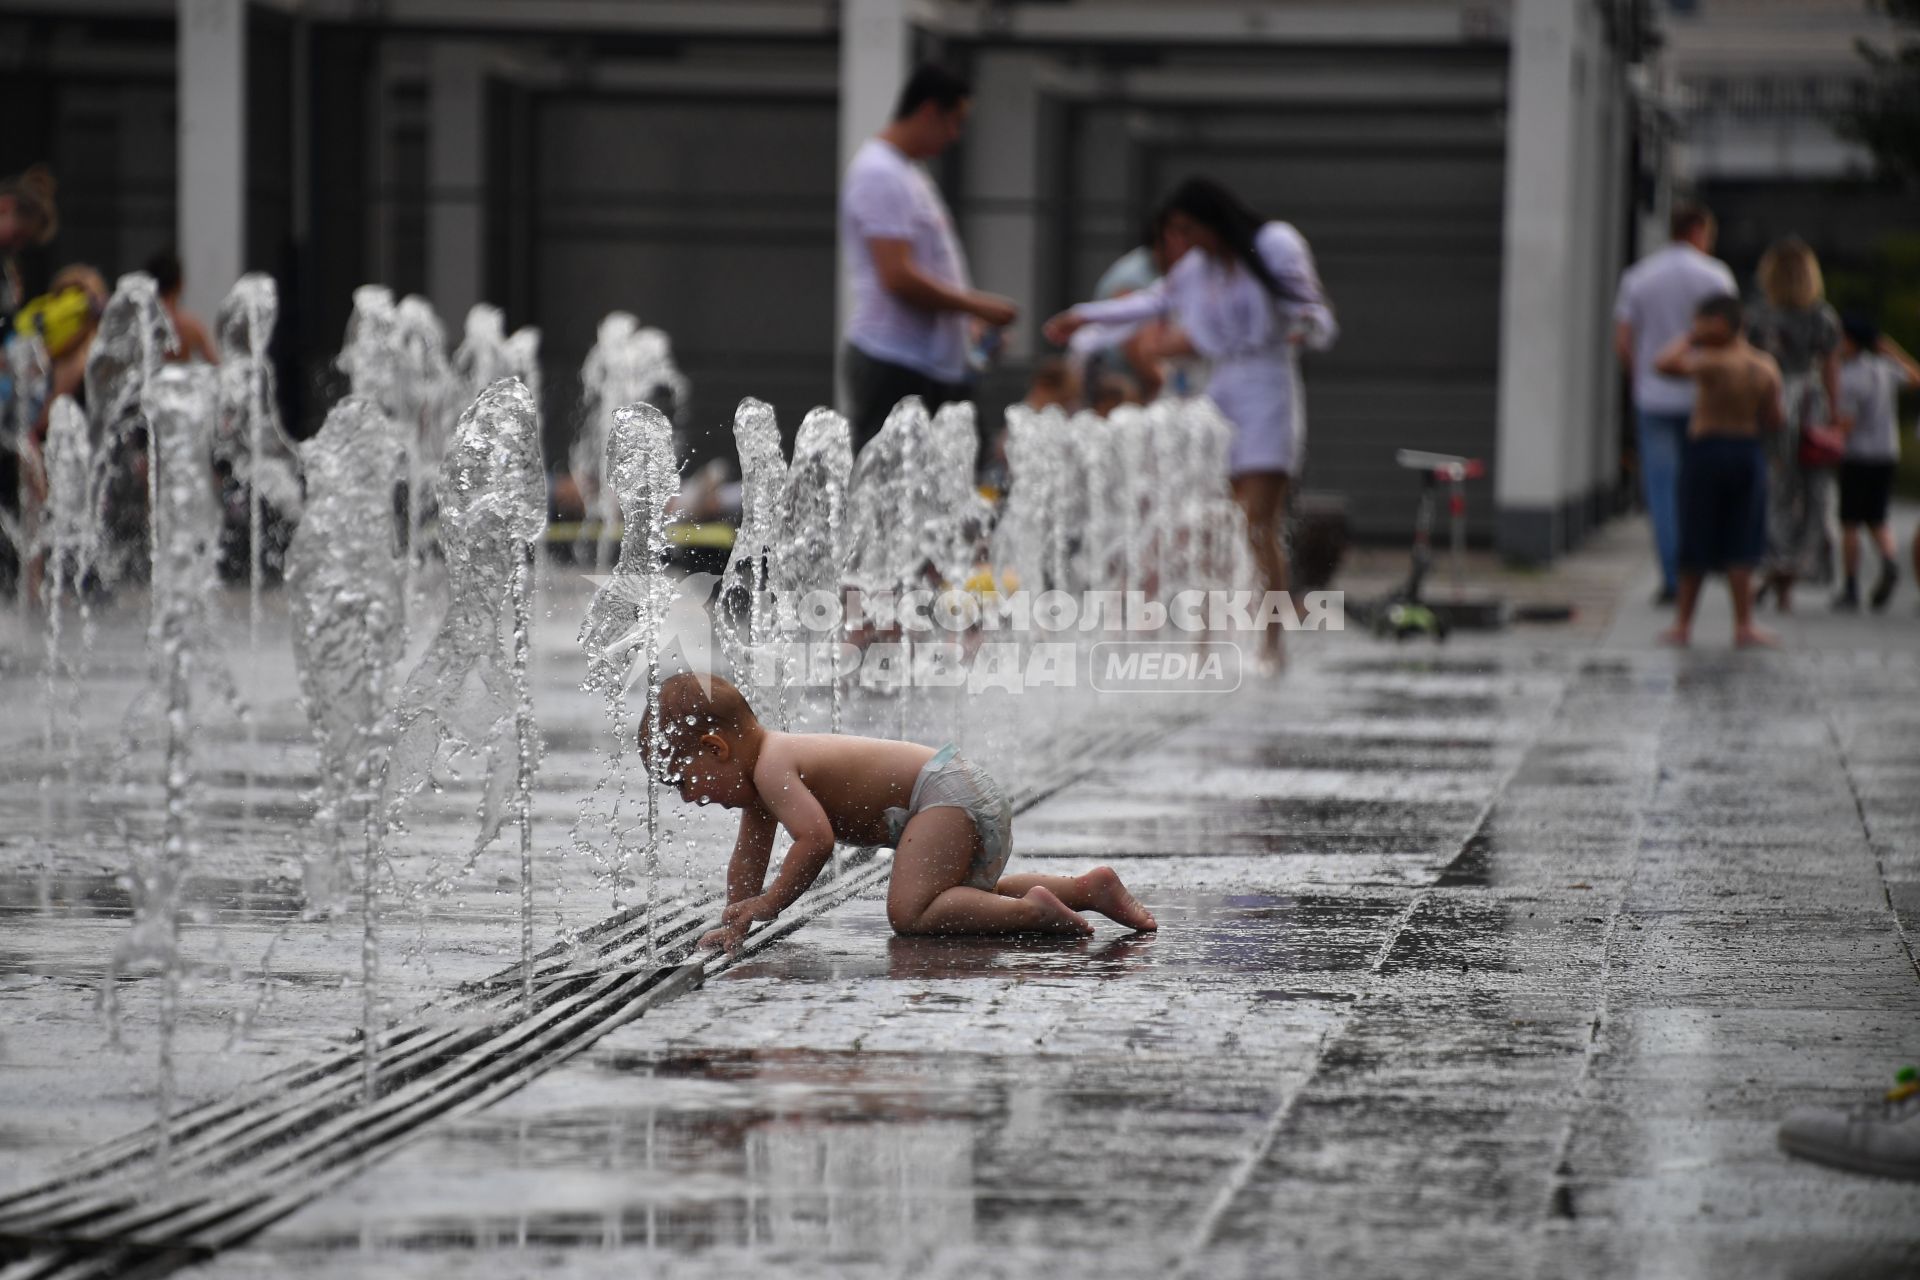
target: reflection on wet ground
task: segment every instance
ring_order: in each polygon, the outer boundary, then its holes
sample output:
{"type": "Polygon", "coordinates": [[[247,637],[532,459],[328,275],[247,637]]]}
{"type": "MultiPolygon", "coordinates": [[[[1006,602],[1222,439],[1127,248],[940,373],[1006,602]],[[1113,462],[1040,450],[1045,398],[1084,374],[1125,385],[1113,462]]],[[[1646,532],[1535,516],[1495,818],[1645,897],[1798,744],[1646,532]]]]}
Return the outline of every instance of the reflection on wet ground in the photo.
{"type": "MultiPolygon", "coordinates": [[[[1301,1074],[1312,1045],[1353,992],[1402,897],[1259,891],[1214,895],[1171,892],[1152,898],[1164,928],[1155,936],[1104,931],[1092,941],[891,938],[877,900],[859,903],[803,931],[767,957],[737,966],[696,996],[652,1014],[485,1115],[440,1130],[363,1179],[348,1196],[313,1205],[253,1250],[254,1263],[306,1267],[343,1250],[378,1270],[420,1248],[739,1251],[760,1261],[799,1256],[899,1268],[920,1257],[1047,1246],[1106,1254],[1117,1237],[1140,1239],[1139,1263],[1159,1265],[1240,1155],[1247,1135],[1301,1074]],[[470,1194],[474,1171],[485,1168],[485,1192],[470,1194]]],[[[1133,1263],[1115,1258],[1109,1271],[1131,1275],[1133,1263]]]]}
{"type": "Polygon", "coordinates": [[[1473,805],[1397,804],[1393,802],[1279,798],[1214,802],[1198,822],[1167,814],[1165,802],[1133,794],[1125,797],[1084,796],[1058,811],[1039,815],[1019,833],[1021,851],[1060,857],[1219,855],[1285,855],[1430,850],[1445,839],[1451,827],[1473,815],[1473,805]]]}
{"type": "Polygon", "coordinates": [[[330,1251],[381,1268],[422,1247],[517,1252],[545,1247],[627,1250],[632,1266],[648,1267],[643,1251],[743,1253],[777,1269],[785,1259],[821,1267],[891,1260],[896,1267],[958,1251],[994,1251],[1038,1242],[1085,1257],[1124,1236],[1151,1254],[1189,1218],[1232,1148],[1199,1135],[1228,1135],[1256,1118],[1266,1091],[1201,1065],[1192,1072],[994,1056],[765,1051],[622,1057],[563,1101],[533,1091],[482,1119],[463,1123],[382,1170],[380,1203],[363,1194],[308,1212],[270,1257],[289,1266],[330,1251]],[[1138,1152],[1127,1193],[1115,1196],[1110,1162],[1124,1147],[1138,1152]],[[446,1180],[461,1168],[488,1170],[483,1186],[446,1180]]]}
{"type": "Polygon", "coordinates": [[[855,977],[885,977],[904,980],[992,978],[1002,979],[1043,974],[1115,975],[1150,961],[1154,935],[1131,935],[1099,942],[1076,939],[921,938],[888,935],[876,942],[881,951],[865,964],[857,957],[826,959],[801,947],[783,948],[741,964],[729,971],[729,979],[778,978],[790,981],[838,982],[855,977]]]}
{"type": "MultiPolygon", "coordinates": [[[[49,872],[39,875],[0,872],[0,919],[16,912],[58,917],[126,917],[132,913],[131,889],[124,875],[78,875],[49,872]]],[[[202,914],[226,913],[258,920],[296,918],[302,907],[299,885],[291,881],[201,876],[194,881],[196,904],[202,914]]]]}
{"type": "MultiPolygon", "coordinates": [[[[204,1268],[214,1277],[619,1275],[938,1276],[1920,1275],[1920,1205],[1912,1188],[1788,1163],[1772,1149],[1772,1125],[1790,1104],[1855,1101],[1916,1048],[1920,987],[1886,903],[1920,903],[1920,709],[1920,667],[1910,660],[1859,673],[1766,659],[1727,665],[1675,656],[1367,653],[1305,667],[1061,791],[1016,821],[1019,866],[1062,872],[1112,860],[1160,917],[1162,932],[1067,941],[892,938],[876,896],[851,902],[481,1111],[436,1122],[409,1147],[204,1268]]],[[[80,928],[125,910],[125,895],[97,867],[43,876],[15,866],[0,881],[0,918],[28,930],[0,964],[11,978],[84,972],[80,928]]],[[[238,860],[200,882],[212,923],[282,919],[286,881],[239,873],[238,860]]],[[[500,963],[478,929],[441,935],[435,975],[407,980],[420,998],[500,963]]],[[[314,1013],[350,1023],[354,991],[316,988],[314,1013]]],[[[325,948],[289,937],[288,972],[320,974],[325,948]]],[[[468,916],[505,917],[481,866],[468,916]]],[[[41,1120],[0,1144],[46,1142],[41,1120]]],[[[564,718],[549,742],[592,740],[564,718]]],[[[563,758],[554,778],[592,774],[563,758]]]]}

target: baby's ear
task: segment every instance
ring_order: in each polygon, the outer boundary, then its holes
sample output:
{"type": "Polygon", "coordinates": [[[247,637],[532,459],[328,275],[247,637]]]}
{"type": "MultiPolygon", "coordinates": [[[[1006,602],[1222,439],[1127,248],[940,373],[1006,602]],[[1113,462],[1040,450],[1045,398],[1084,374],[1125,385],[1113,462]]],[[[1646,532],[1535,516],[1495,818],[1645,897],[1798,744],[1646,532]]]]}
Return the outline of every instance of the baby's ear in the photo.
{"type": "Polygon", "coordinates": [[[723,762],[730,760],[732,753],[732,747],[725,737],[717,733],[707,733],[700,739],[702,750],[711,752],[718,759],[723,762]]]}

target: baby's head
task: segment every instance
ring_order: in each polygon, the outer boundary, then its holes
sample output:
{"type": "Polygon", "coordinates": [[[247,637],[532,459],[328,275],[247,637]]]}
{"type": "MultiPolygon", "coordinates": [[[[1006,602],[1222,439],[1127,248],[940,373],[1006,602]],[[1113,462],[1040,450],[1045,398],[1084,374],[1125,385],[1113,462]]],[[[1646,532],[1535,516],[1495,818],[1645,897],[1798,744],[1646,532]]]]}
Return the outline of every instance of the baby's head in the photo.
{"type": "Polygon", "coordinates": [[[740,690],[719,676],[683,673],[665,679],[659,691],[659,743],[655,741],[651,711],[642,717],[638,741],[649,773],[661,782],[677,787],[684,801],[702,804],[716,803],[729,808],[739,808],[758,799],[751,778],[763,729],[740,690]]]}

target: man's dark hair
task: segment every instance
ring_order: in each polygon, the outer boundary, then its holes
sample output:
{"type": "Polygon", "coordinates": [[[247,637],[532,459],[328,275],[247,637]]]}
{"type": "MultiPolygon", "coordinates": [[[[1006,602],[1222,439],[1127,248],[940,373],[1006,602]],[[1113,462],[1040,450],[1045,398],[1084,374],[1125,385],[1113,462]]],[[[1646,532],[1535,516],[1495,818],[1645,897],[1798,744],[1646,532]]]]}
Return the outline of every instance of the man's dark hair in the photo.
{"type": "Polygon", "coordinates": [[[922,105],[932,102],[943,111],[951,111],[973,96],[970,84],[958,74],[939,64],[924,63],[917,66],[901,91],[893,117],[895,121],[903,120],[914,114],[922,105]]]}
{"type": "Polygon", "coordinates": [[[1715,223],[1714,215],[1702,205],[1691,202],[1681,202],[1674,206],[1670,215],[1670,233],[1674,240],[1686,239],[1700,229],[1711,229],[1715,223]]]}
{"type": "Polygon", "coordinates": [[[1731,294],[1720,294],[1709,298],[1700,303],[1696,311],[1696,317],[1707,319],[1719,319],[1726,323],[1733,334],[1738,335],[1744,330],[1744,314],[1741,301],[1731,294]]]}
{"type": "Polygon", "coordinates": [[[173,293],[181,287],[183,272],[179,257],[170,248],[156,252],[148,259],[143,270],[155,280],[159,293],[164,296],[173,293]]]}

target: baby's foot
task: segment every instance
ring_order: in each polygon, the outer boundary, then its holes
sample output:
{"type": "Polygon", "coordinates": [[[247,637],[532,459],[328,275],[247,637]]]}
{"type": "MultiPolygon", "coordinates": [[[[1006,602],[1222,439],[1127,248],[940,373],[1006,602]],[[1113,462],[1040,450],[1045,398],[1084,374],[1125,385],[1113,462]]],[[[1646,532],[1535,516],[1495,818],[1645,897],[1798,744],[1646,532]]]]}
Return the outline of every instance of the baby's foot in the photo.
{"type": "Polygon", "coordinates": [[[1071,909],[1059,898],[1046,888],[1036,885],[1024,895],[1024,900],[1042,911],[1047,918],[1041,927],[1049,931],[1081,936],[1092,934],[1093,930],[1086,920],[1071,909]]]}
{"type": "Polygon", "coordinates": [[[1157,931],[1157,923],[1153,915],[1128,891],[1119,877],[1111,868],[1102,866],[1080,878],[1092,893],[1092,909],[1121,925],[1140,931],[1157,931]]]}

